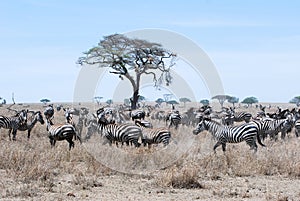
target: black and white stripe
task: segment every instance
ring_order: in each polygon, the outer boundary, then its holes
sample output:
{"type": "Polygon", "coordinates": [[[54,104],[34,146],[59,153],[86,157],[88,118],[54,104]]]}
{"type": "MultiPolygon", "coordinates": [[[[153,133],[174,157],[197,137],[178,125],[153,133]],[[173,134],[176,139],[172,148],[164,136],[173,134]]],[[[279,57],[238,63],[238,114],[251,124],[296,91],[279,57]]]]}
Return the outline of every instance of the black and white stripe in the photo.
{"type": "Polygon", "coordinates": [[[133,121],[137,119],[140,120],[145,119],[146,114],[145,111],[141,110],[135,110],[130,112],[130,116],[132,120],[133,121]]]}
{"type": "Polygon", "coordinates": [[[13,140],[16,140],[16,134],[18,129],[21,125],[25,125],[27,122],[27,112],[26,110],[22,110],[22,111],[18,113],[14,116],[12,117],[8,117],[1,115],[0,116],[0,128],[10,129],[9,130],[9,140],[11,140],[11,131],[13,135],[13,140]]]}
{"type": "Polygon", "coordinates": [[[110,145],[114,142],[118,143],[119,142],[128,144],[126,145],[132,144],[136,145],[135,146],[135,147],[139,147],[140,145],[139,140],[143,139],[142,138],[142,133],[141,128],[135,125],[127,124],[114,124],[114,121],[109,118],[111,117],[106,115],[103,111],[101,112],[97,111],[98,117],[99,128],[101,133],[105,140],[104,144],[109,143],[110,145]]]}
{"type": "Polygon", "coordinates": [[[27,123],[21,124],[18,128],[18,130],[22,131],[26,131],[27,129],[28,133],[27,138],[30,139],[30,135],[31,131],[37,122],[41,122],[39,123],[44,124],[44,120],[41,112],[39,111],[35,112],[34,113],[31,120],[29,121],[30,118],[28,118],[27,123]]]}
{"type": "Polygon", "coordinates": [[[156,144],[163,143],[165,147],[166,146],[169,144],[171,136],[171,132],[166,128],[147,128],[143,122],[136,120],[135,123],[136,125],[141,127],[142,129],[142,142],[145,147],[148,143],[148,147],[150,148],[152,144],[156,144]]]}
{"type": "Polygon", "coordinates": [[[281,132],[281,138],[284,139],[287,132],[292,128],[293,122],[288,117],[287,119],[271,120],[256,120],[252,122],[251,123],[256,125],[258,129],[258,134],[264,139],[269,135],[271,139],[275,139],[276,141],[279,132],[281,132]]]}
{"type": "Polygon", "coordinates": [[[87,108],[81,108],[79,112],[79,116],[78,121],[76,126],[77,130],[79,136],[82,136],[82,131],[85,124],[86,126],[87,122],[87,115],[89,112],[87,108]]]}
{"type": "Polygon", "coordinates": [[[224,125],[233,125],[235,121],[236,122],[239,122],[246,121],[244,122],[249,123],[252,117],[252,114],[248,112],[230,112],[230,113],[225,116],[224,116],[222,120],[224,125]]]}
{"type": "Polygon", "coordinates": [[[168,114],[166,117],[166,125],[168,121],[170,121],[169,126],[169,128],[173,126],[174,126],[176,130],[181,122],[181,114],[180,116],[179,111],[176,111],[174,110],[169,113],[168,114]]]}
{"type": "Polygon", "coordinates": [[[50,119],[47,119],[47,130],[49,134],[48,137],[49,137],[51,146],[54,147],[56,142],[56,141],[60,141],[65,140],[69,143],[69,149],[70,151],[72,147],[74,148],[73,136],[75,139],[76,133],[75,129],[71,124],[55,125],[54,125],[50,119]]]}
{"type": "Polygon", "coordinates": [[[226,152],[226,143],[238,143],[244,141],[249,145],[251,149],[254,149],[254,151],[257,151],[257,147],[256,140],[257,138],[259,145],[264,146],[266,145],[262,144],[258,134],[257,127],[254,125],[250,123],[246,123],[238,126],[231,127],[222,125],[219,123],[209,119],[203,118],[205,119],[202,119],[193,132],[193,134],[198,135],[201,131],[205,130],[209,131],[217,141],[213,149],[214,149],[214,152],[218,146],[222,145],[222,150],[226,152]]]}
{"type": "Polygon", "coordinates": [[[300,135],[300,119],[298,119],[295,123],[295,133],[296,137],[299,137],[300,135]]]}

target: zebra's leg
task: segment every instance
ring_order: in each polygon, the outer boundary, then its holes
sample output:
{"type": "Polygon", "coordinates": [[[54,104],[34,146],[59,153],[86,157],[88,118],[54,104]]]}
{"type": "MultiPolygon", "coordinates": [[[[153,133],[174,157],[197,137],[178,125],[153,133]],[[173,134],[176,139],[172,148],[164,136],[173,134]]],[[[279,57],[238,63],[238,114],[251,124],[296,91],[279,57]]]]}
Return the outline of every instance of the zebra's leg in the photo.
{"type": "Polygon", "coordinates": [[[54,141],[56,141],[52,138],[49,138],[50,144],[52,149],[54,147],[55,143],[54,141]]]}
{"type": "Polygon", "coordinates": [[[246,143],[250,146],[250,150],[254,150],[255,153],[257,150],[256,138],[254,136],[253,138],[246,140],[246,143]]]}
{"type": "Polygon", "coordinates": [[[175,128],[177,131],[178,127],[179,124],[175,124],[175,128]]]}
{"type": "Polygon", "coordinates": [[[27,138],[29,141],[30,137],[31,129],[28,129],[28,134],[27,138]]]}
{"type": "Polygon", "coordinates": [[[73,149],[75,145],[74,144],[74,143],[72,139],[70,139],[66,141],[70,142],[69,143],[69,152],[73,146],[73,149]]]}
{"type": "Polygon", "coordinates": [[[87,133],[85,137],[85,140],[88,141],[91,137],[93,133],[91,129],[88,129],[87,133]]]}
{"type": "Polygon", "coordinates": [[[299,131],[296,127],[295,132],[295,136],[298,137],[299,137],[299,131]]]}
{"type": "Polygon", "coordinates": [[[226,150],[226,143],[222,143],[222,149],[224,153],[226,150]]]}
{"type": "Polygon", "coordinates": [[[11,140],[11,130],[13,129],[9,129],[8,134],[10,142],[11,140]]]}
{"type": "Polygon", "coordinates": [[[144,146],[144,148],[147,144],[145,139],[142,139],[142,143],[144,146]]]}
{"type": "MultiPolygon", "coordinates": [[[[216,152],[216,148],[220,146],[221,144],[223,149],[223,143],[219,141],[214,145],[213,149],[215,153],[216,152]]],[[[226,143],[225,146],[226,148],[226,143]]]]}
{"type": "Polygon", "coordinates": [[[13,135],[13,141],[16,141],[16,137],[17,129],[13,129],[12,133],[13,135]]]}
{"type": "Polygon", "coordinates": [[[133,143],[137,149],[138,146],[139,148],[141,144],[137,141],[133,141],[133,143]]]}
{"type": "Polygon", "coordinates": [[[163,143],[164,145],[165,148],[169,143],[169,139],[166,139],[166,141],[165,139],[163,143]]]}
{"type": "Polygon", "coordinates": [[[286,132],[287,131],[281,131],[281,139],[284,140],[285,140],[286,132]]]}

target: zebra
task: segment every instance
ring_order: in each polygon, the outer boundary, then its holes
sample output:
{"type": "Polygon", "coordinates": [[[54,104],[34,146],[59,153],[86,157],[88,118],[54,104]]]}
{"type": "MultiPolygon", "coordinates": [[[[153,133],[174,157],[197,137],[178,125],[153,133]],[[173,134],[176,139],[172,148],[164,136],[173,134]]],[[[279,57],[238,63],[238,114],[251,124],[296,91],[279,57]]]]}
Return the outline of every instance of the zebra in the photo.
{"type": "Polygon", "coordinates": [[[233,125],[234,122],[238,122],[245,121],[247,123],[249,123],[252,117],[252,114],[247,112],[234,112],[234,110],[231,111],[231,112],[224,117],[223,118],[222,120],[224,125],[233,125]]]}
{"type": "Polygon", "coordinates": [[[31,131],[37,122],[39,122],[43,125],[44,124],[44,120],[41,112],[39,111],[33,113],[32,119],[29,123],[27,120],[27,123],[21,124],[18,128],[18,130],[22,131],[26,131],[26,130],[28,131],[28,135],[27,136],[28,140],[30,139],[30,135],[31,131]]]}
{"type": "MultiPolygon", "coordinates": [[[[74,127],[70,124],[60,124],[54,125],[51,119],[46,118],[48,135],[50,141],[51,147],[54,147],[56,142],[56,141],[60,141],[65,140],[69,143],[69,150],[71,150],[72,146],[74,149],[74,144],[73,139],[77,134],[74,127]]],[[[79,137],[78,139],[80,139],[79,137]]]]}
{"type": "Polygon", "coordinates": [[[76,127],[78,131],[78,135],[81,136],[84,125],[86,125],[87,120],[86,116],[89,112],[87,108],[82,107],[79,112],[79,116],[78,121],[76,125],[76,127]]]}
{"type": "Polygon", "coordinates": [[[151,122],[144,120],[135,120],[135,124],[144,128],[153,128],[153,126],[151,122]]]}
{"type": "Polygon", "coordinates": [[[90,139],[92,135],[98,131],[99,125],[97,119],[97,117],[91,114],[87,116],[85,123],[86,129],[87,127],[87,132],[85,138],[86,141],[90,139]]]}
{"type": "Polygon", "coordinates": [[[49,106],[45,108],[47,109],[44,110],[44,114],[47,120],[48,119],[49,119],[53,117],[54,113],[54,111],[53,104],[49,104],[51,105],[47,105],[49,106]]]}
{"type": "Polygon", "coordinates": [[[174,110],[170,112],[169,112],[166,117],[165,122],[166,120],[166,124],[167,126],[167,122],[170,121],[169,125],[169,129],[171,126],[175,126],[175,129],[177,129],[179,124],[181,123],[181,114],[180,116],[179,111],[175,110],[174,110]]]}
{"type": "Polygon", "coordinates": [[[16,135],[18,128],[22,125],[27,123],[27,114],[28,110],[22,110],[22,111],[17,113],[16,115],[11,117],[7,117],[2,115],[0,115],[0,128],[1,128],[9,129],[9,140],[11,140],[11,131],[13,135],[13,139],[15,142],[16,138],[16,135]]]}
{"type": "Polygon", "coordinates": [[[98,123],[100,127],[98,128],[101,130],[102,136],[104,136],[105,141],[103,144],[109,143],[111,146],[113,142],[119,143],[117,142],[125,143],[128,145],[130,143],[135,145],[135,147],[139,147],[141,145],[138,140],[142,139],[142,133],[141,128],[135,125],[127,124],[115,124],[113,120],[111,120],[100,108],[97,112],[98,123]]]}
{"type": "Polygon", "coordinates": [[[135,123],[137,126],[141,127],[142,131],[142,142],[145,147],[148,143],[148,148],[150,148],[152,144],[156,144],[163,143],[165,147],[166,146],[169,144],[171,136],[171,132],[166,128],[147,128],[143,122],[136,120],[135,123]]]}
{"type": "Polygon", "coordinates": [[[74,136],[76,141],[77,138],[78,136],[80,141],[81,139],[81,131],[79,135],[78,129],[74,121],[73,116],[73,112],[77,112],[78,113],[76,109],[72,109],[66,108],[68,109],[63,108],[63,109],[65,113],[66,123],[72,125],[75,129],[76,132],[78,132],[78,134],[74,136]]]}
{"type": "Polygon", "coordinates": [[[276,141],[278,133],[281,132],[281,138],[284,139],[287,132],[288,132],[291,130],[293,123],[292,119],[288,118],[285,119],[284,119],[274,120],[276,119],[270,120],[255,120],[250,123],[255,124],[256,128],[257,127],[259,136],[262,136],[262,139],[265,139],[267,135],[269,135],[271,139],[275,139],[276,141]]]}
{"type": "Polygon", "coordinates": [[[241,125],[232,127],[228,126],[225,126],[213,120],[207,118],[203,118],[197,126],[195,130],[193,130],[193,134],[196,135],[205,130],[209,131],[217,141],[213,148],[214,152],[218,146],[222,145],[222,149],[224,153],[226,150],[226,143],[238,143],[244,141],[250,146],[250,149],[254,149],[255,153],[257,151],[257,147],[256,140],[256,138],[261,146],[265,146],[266,145],[262,144],[261,140],[258,134],[257,127],[254,125],[250,123],[246,123],[241,125]]]}
{"type": "Polygon", "coordinates": [[[142,118],[144,120],[146,115],[145,111],[141,110],[135,110],[130,112],[130,116],[132,120],[133,121],[137,119],[141,120],[142,118]]]}
{"type": "Polygon", "coordinates": [[[296,121],[294,126],[295,128],[295,133],[296,137],[299,137],[300,131],[300,119],[299,119],[297,120],[296,121]]]}

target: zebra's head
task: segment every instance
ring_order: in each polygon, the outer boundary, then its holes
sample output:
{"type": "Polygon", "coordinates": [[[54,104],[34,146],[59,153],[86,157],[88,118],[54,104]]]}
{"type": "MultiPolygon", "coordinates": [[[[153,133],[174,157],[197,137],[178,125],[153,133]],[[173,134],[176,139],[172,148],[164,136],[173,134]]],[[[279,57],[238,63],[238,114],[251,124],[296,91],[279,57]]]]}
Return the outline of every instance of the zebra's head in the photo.
{"type": "Polygon", "coordinates": [[[102,111],[100,114],[97,110],[97,116],[99,125],[100,124],[106,124],[104,125],[110,124],[114,124],[115,122],[113,118],[113,115],[110,114],[105,112],[106,111],[102,111]]]}
{"type": "Polygon", "coordinates": [[[37,119],[37,121],[38,121],[42,124],[44,124],[44,120],[42,115],[40,111],[39,111],[35,113],[35,115],[37,119]]]}
{"type": "Polygon", "coordinates": [[[47,120],[48,119],[49,119],[53,117],[54,113],[53,105],[50,105],[45,109],[44,114],[47,120]]]}
{"type": "Polygon", "coordinates": [[[197,135],[201,132],[208,129],[205,127],[207,127],[205,123],[205,120],[209,120],[205,118],[204,119],[201,115],[200,120],[195,129],[194,131],[193,129],[193,134],[196,135],[197,135]]]}

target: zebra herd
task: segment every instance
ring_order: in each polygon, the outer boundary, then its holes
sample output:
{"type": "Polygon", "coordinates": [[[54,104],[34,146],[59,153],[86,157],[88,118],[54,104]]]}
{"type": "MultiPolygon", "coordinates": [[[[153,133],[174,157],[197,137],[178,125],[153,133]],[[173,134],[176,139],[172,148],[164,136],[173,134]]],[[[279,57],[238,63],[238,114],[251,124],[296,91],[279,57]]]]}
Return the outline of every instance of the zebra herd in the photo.
{"type": "Polygon", "coordinates": [[[170,141],[176,142],[172,133],[177,131],[180,125],[183,129],[192,128],[192,134],[196,135],[205,130],[211,133],[216,142],[213,148],[214,152],[220,146],[222,146],[222,150],[226,152],[226,143],[239,143],[244,141],[256,152],[258,147],[256,142],[262,146],[266,146],[262,142],[268,137],[276,141],[280,132],[283,140],[293,127],[295,130],[295,135],[298,137],[300,133],[300,109],[284,110],[278,107],[278,111],[273,113],[266,113],[264,107],[260,107],[260,111],[255,115],[247,111],[237,112],[235,108],[222,108],[221,111],[214,111],[212,107],[208,106],[203,106],[199,108],[190,108],[183,112],[175,109],[174,107],[170,110],[165,110],[151,106],[147,106],[133,111],[121,105],[114,107],[103,107],[99,109],[94,113],[90,113],[88,108],[82,107],[80,109],[74,108],[66,108],[62,106],[56,109],[58,113],[63,108],[65,123],[55,124],[53,122],[55,111],[54,105],[49,105],[43,112],[23,110],[17,112],[12,117],[0,116],[0,128],[4,128],[9,130],[9,138],[11,141],[11,131],[13,135],[13,140],[16,140],[16,136],[17,130],[24,131],[28,131],[28,138],[29,140],[31,131],[37,122],[44,124],[43,114],[46,120],[46,128],[51,147],[55,147],[56,141],[66,140],[69,144],[69,150],[74,147],[74,140],[79,140],[80,143],[91,140],[94,134],[99,134],[103,140],[103,145],[107,144],[116,146],[123,145],[139,147],[142,145],[150,147],[154,144],[163,144],[164,147],[169,145],[170,141]],[[165,126],[159,127],[154,127],[152,121],[164,122],[165,126]]]}

